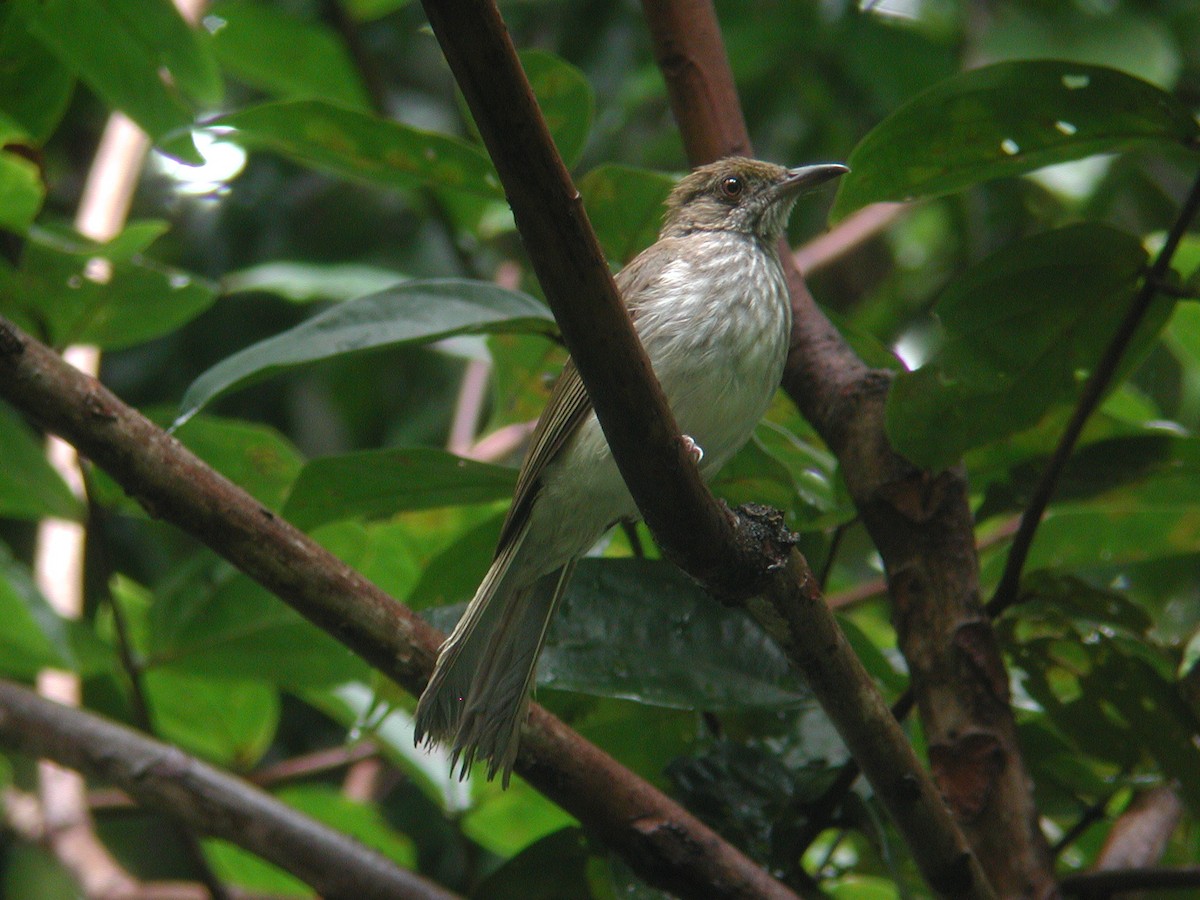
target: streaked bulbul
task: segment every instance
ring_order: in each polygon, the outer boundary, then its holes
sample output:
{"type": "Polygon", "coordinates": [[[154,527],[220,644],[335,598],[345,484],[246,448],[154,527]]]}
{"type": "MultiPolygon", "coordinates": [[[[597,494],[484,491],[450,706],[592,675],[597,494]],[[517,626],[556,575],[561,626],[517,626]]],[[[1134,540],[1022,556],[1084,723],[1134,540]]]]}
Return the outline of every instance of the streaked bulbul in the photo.
{"type": "MultiPolygon", "coordinates": [[[[789,294],[777,249],[799,192],[847,172],[843,165],[825,164],[792,169],[735,156],[699,168],[681,180],[669,196],[660,237],[616,275],[615,282],[676,419],[706,479],[716,473],[746,442],[780,383],[791,331],[789,294]]],[[[457,627],[441,647],[434,673],[417,706],[416,740],[448,741],[462,776],[476,758],[488,760],[488,778],[499,772],[507,786],[528,709],[536,664],[552,616],[577,560],[618,520],[635,518],[638,512],[614,461],[575,366],[568,360],[533,434],[493,561],[457,627]]]]}

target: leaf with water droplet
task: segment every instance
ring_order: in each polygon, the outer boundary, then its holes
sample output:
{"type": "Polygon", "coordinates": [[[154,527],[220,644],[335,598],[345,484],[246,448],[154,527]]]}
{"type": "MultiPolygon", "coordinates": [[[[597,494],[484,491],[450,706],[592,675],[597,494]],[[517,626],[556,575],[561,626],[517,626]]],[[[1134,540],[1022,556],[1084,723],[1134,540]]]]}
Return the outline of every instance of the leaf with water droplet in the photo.
{"type": "Polygon", "coordinates": [[[842,179],[830,218],[839,219],[867,203],[945,195],[983,181],[1022,174],[1044,166],[1102,153],[1118,152],[1151,142],[1195,145],[1200,129],[1187,107],[1160,88],[1115,69],[1053,60],[1000,63],[956,75],[923,92],[892,113],[862,140],[846,160],[852,172],[842,179]]]}

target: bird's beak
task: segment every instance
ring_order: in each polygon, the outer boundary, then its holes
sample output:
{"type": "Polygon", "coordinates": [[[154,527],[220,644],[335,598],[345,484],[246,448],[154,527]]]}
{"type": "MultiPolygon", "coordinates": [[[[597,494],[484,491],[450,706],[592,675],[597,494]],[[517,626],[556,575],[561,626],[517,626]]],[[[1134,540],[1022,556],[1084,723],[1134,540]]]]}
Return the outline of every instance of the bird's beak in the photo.
{"type": "Polygon", "coordinates": [[[793,195],[845,174],[850,171],[846,165],[835,164],[818,164],[790,169],[787,177],[779,186],[780,193],[793,195]]]}

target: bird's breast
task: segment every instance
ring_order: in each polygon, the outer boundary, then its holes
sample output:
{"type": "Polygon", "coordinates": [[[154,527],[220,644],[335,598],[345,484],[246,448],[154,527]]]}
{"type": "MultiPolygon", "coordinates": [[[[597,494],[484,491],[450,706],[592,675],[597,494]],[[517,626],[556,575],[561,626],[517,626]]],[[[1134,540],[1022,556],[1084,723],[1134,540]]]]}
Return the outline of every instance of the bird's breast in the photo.
{"type": "Polygon", "coordinates": [[[702,235],[664,265],[648,299],[639,307],[638,330],[682,431],[695,439],[705,451],[704,468],[709,474],[730,458],[745,441],[765,411],[781,379],[790,331],[790,305],[785,279],[775,251],[749,236],[719,234],[702,235]]]}

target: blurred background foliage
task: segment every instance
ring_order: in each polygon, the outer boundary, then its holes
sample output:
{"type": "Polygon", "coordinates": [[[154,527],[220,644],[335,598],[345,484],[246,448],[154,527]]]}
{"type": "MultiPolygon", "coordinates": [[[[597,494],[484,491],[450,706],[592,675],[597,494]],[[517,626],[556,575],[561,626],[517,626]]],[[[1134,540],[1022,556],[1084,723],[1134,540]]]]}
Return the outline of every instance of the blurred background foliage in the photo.
{"type": "MultiPolygon", "coordinates": [[[[563,357],[497,183],[418,4],[397,0],[223,0],[207,7],[201,30],[189,33],[165,0],[15,0],[0,7],[0,161],[0,311],[56,346],[91,341],[105,349],[102,379],[219,469],[402,600],[449,627],[488,563],[520,448],[466,466],[445,453],[468,367],[490,372],[475,437],[536,417],[563,357]],[[99,247],[69,228],[101,128],[111,108],[122,108],[156,138],[125,232],[99,247]],[[111,259],[114,279],[102,287],[83,277],[91,257],[111,259]]],[[[965,457],[977,513],[985,593],[995,586],[1013,524],[1058,437],[1085,374],[1116,327],[1194,176],[1200,79],[1200,15],[1190,0],[1016,0],[971,4],[942,0],[724,0],[717,8],[756,154],[785,163],[851,160],[840,195],[804,198],[791,222],[795,246],[865,203],[916,197],[887,228],[810,276],[814,294],[872,363],[918,370],[899,378],[888,408],[892,441],[914,461],[937,467],[965,457]]],[[[283,798],[458,890],[489,898],[655,896],[531,788],[449,781],[444,761],[412,750],[409,698],[373,678],[367,666],[201,546],[143,515],[101,472],[90,471],[86,513],[42,461],[37,435],[0,404],[0,673],[25,680],[46,664],[80,671],[89,708],[129,721],[131,675],[118,652],[120,613],[158,735],[241,773],[324,749],[372,742],[385,764],[366,791],[344,796],[345,766],[278,789],[283,798]],[[38,595],[28,573],[35,519],[87,516],[89,609],[83,623],[61,622],[38,595]]],[[[1193,862],[1200,853],[1200,629],[1200,316],[1195,301],[1200,240],[1185,235],[1168,284],[1062,483],[1034,547],[1020,605],[999,621],[1042,824],[1064,873],[1090,866],[1115,818],[1143,788],[1173,784],[1187,809],[1162,862],[1193,862]]],[[[651,538],[619,533],[577,575],[541,666],[538,700],[793,883],[811,874],[834,897],[920,896],[915,870],[867,788],[859,786],[831,818],[812,821],[813,805],[847,755],[825,719],[765,636],[656,560],[651,538]]],[[[638,4],[628,0],[508,0],[501,9],[607,252],[617,266],[653,240],[664,196],[686,163],[638,4]]],[[[783,507],[867,666],[891,700],[908,681],[882,594],[880,567],[827,450],[784,398],[717,482],[721,496],[783,507]]],[[[101,837],[141,877],[190,876],[151,814],[99,807],[101,837]]],[[[1,870],[5,897],[64,897],[55,862],[36,848],[7,841],[1,870]]],[[[295,880],[227,845],[204,842],[219,876],[246,889],[306,893],[295,880]]],[[[29,763],[12,758],[3,778],[27,786],[29,763]]]]}

